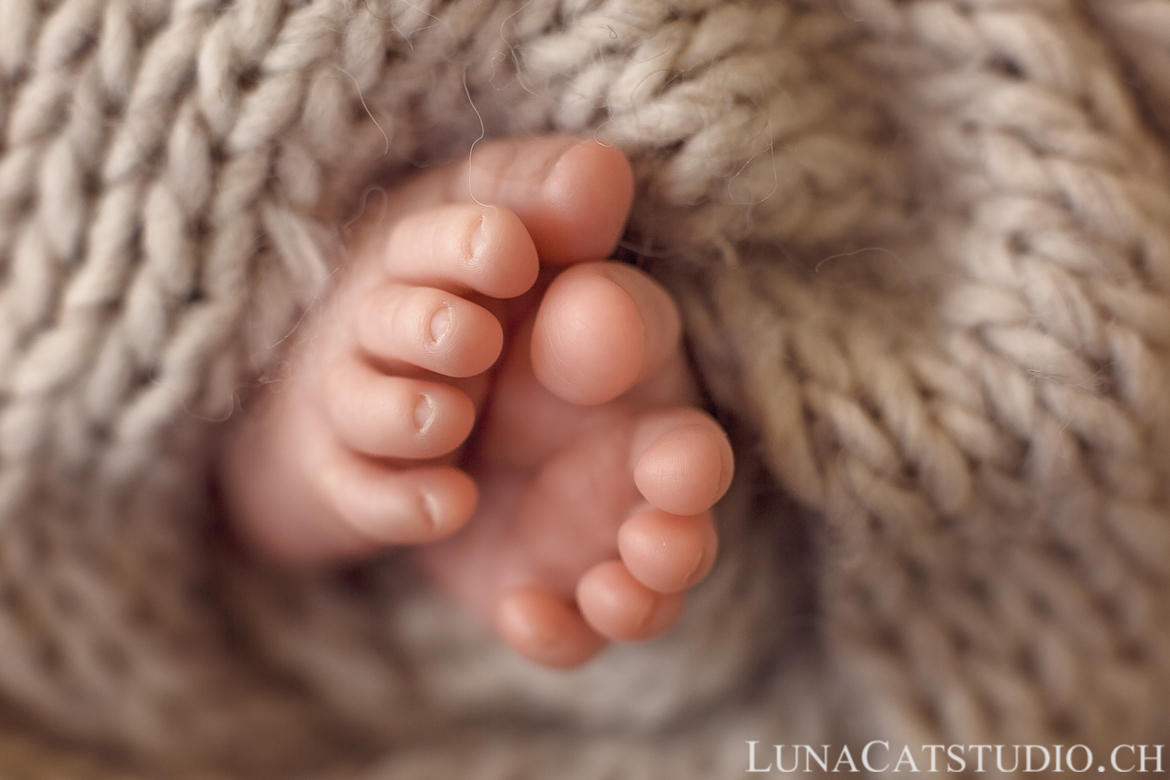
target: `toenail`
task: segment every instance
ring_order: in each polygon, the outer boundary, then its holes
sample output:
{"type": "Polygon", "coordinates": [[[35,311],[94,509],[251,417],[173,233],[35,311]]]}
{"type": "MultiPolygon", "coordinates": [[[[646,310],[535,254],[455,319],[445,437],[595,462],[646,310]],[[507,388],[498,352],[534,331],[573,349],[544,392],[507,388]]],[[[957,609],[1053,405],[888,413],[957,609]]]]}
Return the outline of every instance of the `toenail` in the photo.
{"type": "Polygon", "coordinates": [[[694,563],[687,572],[683,580],[684,585],[688,587],[692,585],[692,579],[700,567],[704,560],[704,553],[701,549],[694,563]]]}
{"type": "Polygon", "coordinates": [[[486,212],[484,213],[469,240],[468,248],[469,258],[478,258],[483,250],[486,241],[484,227],[486,220],[486,212]]]}
{"type": "Polygon", "coordinates": [[[439,505],[437,500],[434,495],[426,491],[420,491],[420,502],[424,519],[429,527],[433,530],[438,528],[439,505]]]}
{"type": "Polygon", "coordinates": [[[434,418],[435,412],[434,404],[426,394],[420,396],[415,408],[414,415],[414,422],[419,432],[425,432],[434,418]]]}
{"type": "Polygon", "coordinates": [[[559,167],[563,159],[573,150],[582,144],[578,141],[569,144],[563,148],[557,156],[549,165],[546,169],[542,178],[542,182],[547,182],[553,175],[559,167]]]}
{"type": "Polygon", "coordinates": [[[644,628],[648,624],[652,617],[655,610],[655,603],[653,599],[646,600],[646,602],[636,623],[638,629],[644,628]]]}
{"type": "Polygon", "coordinates": [[[451,308],[449,304],[445,303],[432,315],[430,322],[430,333],[432,342],[437,343],[449,332],[451,324],[451,308]]]}

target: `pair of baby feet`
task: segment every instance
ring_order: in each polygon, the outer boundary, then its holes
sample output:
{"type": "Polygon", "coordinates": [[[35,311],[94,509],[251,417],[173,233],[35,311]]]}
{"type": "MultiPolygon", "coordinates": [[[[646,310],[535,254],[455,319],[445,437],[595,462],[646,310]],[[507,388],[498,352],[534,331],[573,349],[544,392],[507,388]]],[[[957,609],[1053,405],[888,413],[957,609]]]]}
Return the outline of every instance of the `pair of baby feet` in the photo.
{"type": "Polygon", "coordinates": [[[676,623],[688,589],[707,575],[718,547],[710,509],[730,485],[734,460],[720,426],[698,409],[680,343],[679,313],[665,290],[633,266],[605,261],[620,237],[632,199],[633,179],[627,158],[613,148],[556,136],[483,143],[468,162],[429,171],[390,192],[384,209],[370,209],[325,301],[297,328],[287,381],[271,384],[234,425],[221,460],[223,495],[237,534],[256,553],[284,565],[308,567],[343,563],[409,544],[434,582],[495,630],[515,651],[542,664],[566,668],[585,662],[610,641],[656,637],[676,623]]]}

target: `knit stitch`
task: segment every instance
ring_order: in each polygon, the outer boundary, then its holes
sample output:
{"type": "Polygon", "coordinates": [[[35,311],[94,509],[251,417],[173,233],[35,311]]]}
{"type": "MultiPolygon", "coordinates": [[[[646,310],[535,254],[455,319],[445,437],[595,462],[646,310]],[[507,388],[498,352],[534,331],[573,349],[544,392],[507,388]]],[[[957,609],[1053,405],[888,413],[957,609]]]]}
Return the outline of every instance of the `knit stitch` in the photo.
{"type": "Polygon", "coordinates": [[[1170,364],[1170,0],[0,0],[0,701],[0,768],[31,778],[147,778],[159,765],[181,778],[254,777],[294,766],[309,777],[741,777],[746,743],[1085,744],[1102,756],[1115,744],[1166,743],[1170,732],[1170,399],[1165,392],[1170,364]],[[218,518],[207,488],[213,446],[243,387],[278,378],[282,346],[300,314],[323,292],[348,219],[378,198],[366,185],[474,152],[477,137],[551,131],[591,135],[620,146],[633,160],[639,190],[625,244],[679,298],[700,377],[740,445],[741,480],[721,512],[722,559],[675,632],[656,643],[618,648],[573,674],[531,668],[428,594],[398,557],[371,564],[354,578],[277,574],[234,560],[209,541],[218,518]]]}

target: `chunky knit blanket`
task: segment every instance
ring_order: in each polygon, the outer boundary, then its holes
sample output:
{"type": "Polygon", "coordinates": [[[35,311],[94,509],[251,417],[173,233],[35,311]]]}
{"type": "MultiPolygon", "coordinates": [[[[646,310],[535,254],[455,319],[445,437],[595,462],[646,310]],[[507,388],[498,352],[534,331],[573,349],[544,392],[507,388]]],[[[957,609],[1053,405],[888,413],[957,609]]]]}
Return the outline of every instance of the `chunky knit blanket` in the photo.
{"type": "Polygon", "coordinates": [[[870,740],[918,746],[989,744],[1085,745],[1103,759],[1116,744],[1164,744],[1170,733],[1170,0],[0,0],[0,774],[22,778],[473,778],[743,777],[754,740],[760,768],[772,763],[774,743],[859,748],[870,740]],[[405,171],[472,154],[478,137],[548,131],[587,134],[618,145],[634,160],[639,192],[624,247],[679,297],[699,378],[739,446],[740,482],[721,512],[722,560],[675,632],[656,643],[613,649],[577,673],[545,672],[519,660],[418,584],[406,561],[392,557],[343,574],[291,577],[238,561],[218,540],[209,455],[242,387],[278,376],[282,341],[325,284],[348,220],[405,171]]]}

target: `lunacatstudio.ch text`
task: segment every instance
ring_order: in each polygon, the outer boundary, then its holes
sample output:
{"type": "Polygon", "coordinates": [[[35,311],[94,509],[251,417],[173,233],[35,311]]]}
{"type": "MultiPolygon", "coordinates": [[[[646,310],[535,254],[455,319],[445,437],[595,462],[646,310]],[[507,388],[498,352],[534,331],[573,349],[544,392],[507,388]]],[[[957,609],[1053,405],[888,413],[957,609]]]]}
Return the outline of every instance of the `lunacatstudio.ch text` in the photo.
{"type": "Polygon", "coordinates": [[[874,774],[888,773],[1034,772],[1155,773],[1161,776],[1163,772],[1163,745],[1118,744],[1106,755],[1097,756],[1087,745],[992,745],[988,744],[899,746],[884,740],[874,740],[859,746],[761,745],[759,741],[747,741],[747,773],[868,772],[874,774]]]}

